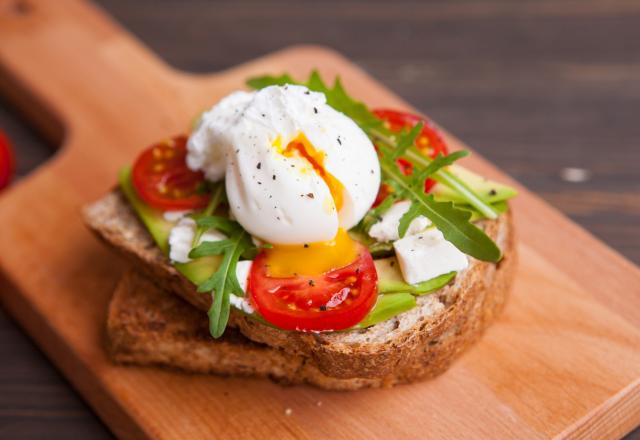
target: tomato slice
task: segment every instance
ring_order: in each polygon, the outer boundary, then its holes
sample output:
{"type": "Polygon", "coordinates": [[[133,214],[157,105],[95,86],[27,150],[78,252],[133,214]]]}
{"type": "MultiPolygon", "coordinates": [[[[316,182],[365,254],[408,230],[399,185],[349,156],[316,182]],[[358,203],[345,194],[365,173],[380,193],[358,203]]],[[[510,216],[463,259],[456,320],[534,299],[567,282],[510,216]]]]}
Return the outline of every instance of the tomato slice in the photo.
{"type": "Polygon", "coordinates": [[[182,134],[173,138],[152,145],[141,153],[134,164],[132,172],[132,183],[139,197],[150,206],[163,210],[177,210],[198,209],[206,207],[211,195],[202,192],[206,182],[203,173],[190,170],[186,164],[186,150],[187,137],[182,134]]]}
{"type": "Polygon", "coordinates": [[[15,172],[15,159],[12,148],[7,136],[0,130],[0,190],[7,186],[10,182],[15,172]]]}
{"type": "MultiPolygon", "coordinates": [[[[387,109],[377,109],[372,111],[379,119],[383,120],[389,130],[396,132],[412,127],[422,121],[423,127],[415,142],[416,147],[426,155],[435,158],[438,154],[447,155],[448,151],[447,145],[440,134],[429,120],[423,117],[410,113],[387,109]]],[[[409,162],[399,159],[399,165],[404,174],[410,174],[412,170],[409,162]]],[[[425,192],[427,192],[434,186],[436,182],[430,178],[425,181],[425,192]]]]}
{"type": "Polygon", "coordinates": [[[263,252],[257,256],[252,265],[248,285],[249,299],[259,313],[269,322],[282,329],[302,331],[326,331],[347,329],[359,323],[373,307],[377,298],[377,275],[371,255],[364,246],[358,245],[358,256],[354,262],[346,266],[315,276],[299,276],[283,278],[270,277],[268,273],[267,254],[263,252]]]}

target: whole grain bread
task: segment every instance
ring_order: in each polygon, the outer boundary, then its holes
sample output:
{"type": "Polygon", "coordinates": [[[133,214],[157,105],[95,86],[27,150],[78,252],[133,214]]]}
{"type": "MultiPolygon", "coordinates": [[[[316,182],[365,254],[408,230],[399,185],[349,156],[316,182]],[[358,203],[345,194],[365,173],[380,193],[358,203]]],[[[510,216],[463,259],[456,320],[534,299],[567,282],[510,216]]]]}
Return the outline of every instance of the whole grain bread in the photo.
{"type": "MultiPolygon", "coordinates": [[[[477,339],[503,308],[514,276],[517,258],[511,213],[507,212],[495,220],[478,223],[503,251],[504,257],[497,265],[472,259],[469,267],[458,275],[449,285],[432,294],[419,297],[415,308],[396,317],[366,329],[322,334],[283,331],[261,324],[232,308],[229,326],[237,329],[247,338],[285,352],[291,356],[300,356],[311,361],[323,375],[339,379],[361,378],[376,379],[387,385],[434,376],[446,370],[456,356],[477,339]]],[[[208,310],[211,300],[210,296],[197,293],[194,285],[184,278],[169,262],[157,247],[121,193],[115,190],[100,200],[86,207],[84,213],[86,223],[99,237],[118,250],[133,263],[135,270],[142,272],[159,287],[177,294],[202,311],[208,310]]]]}
{"type": "Polygon", "coordinates": [[[123,276],[116,287],[109,306],[107,321],[107,345],[109,354],[114,361],[125,364],[166,367],[192,373],[264,377],[286,384],[308,383],[322,388],[334,390],[352,390],[368,387],[380,387],[384,382],[379,379],[337,379],[322,374],[310,359],[288,353],[247,339],[236,329],[229,328],[220,339],[214,340],[209,334],[207,317],[200,311],[173,294],[163,291],[136,270],[129,270],[123,276]]]}

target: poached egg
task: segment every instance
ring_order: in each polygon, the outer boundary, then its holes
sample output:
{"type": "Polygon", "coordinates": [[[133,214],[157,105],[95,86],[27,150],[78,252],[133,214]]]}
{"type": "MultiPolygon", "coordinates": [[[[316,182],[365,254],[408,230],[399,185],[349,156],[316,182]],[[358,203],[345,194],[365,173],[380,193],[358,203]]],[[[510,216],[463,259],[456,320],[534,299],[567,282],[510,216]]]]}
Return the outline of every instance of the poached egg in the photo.
{"type": "Polygon", "coordinates": [[[346,231],[358,223],[374,202],[380,183],[380,167],[375,149],[368,137],[351,119],[328,105],[324,94],[313,92],[302,86],[287,85],[268,87],[256,92],[234,92],[203,114],[188,142],[187,164],[191,169],[203,171],[207,179],[215,182],[225,178],[226,191],[231,215],[252,235],[272,245],[267,251],[271,276],[314,275],[351,263],[357,255],[357,248],[346,231]]]}

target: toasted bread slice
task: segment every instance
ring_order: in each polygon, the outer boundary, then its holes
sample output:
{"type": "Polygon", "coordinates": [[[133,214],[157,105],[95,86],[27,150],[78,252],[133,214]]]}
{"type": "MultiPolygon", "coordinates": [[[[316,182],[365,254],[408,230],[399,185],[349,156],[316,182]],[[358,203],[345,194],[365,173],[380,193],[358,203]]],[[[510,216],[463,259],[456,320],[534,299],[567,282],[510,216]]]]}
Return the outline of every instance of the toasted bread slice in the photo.
{"type": "Polygon", "coordinates": [[[337,379],[321,374],[311,360],[251,341],[234,329],[228,329],[220,339],[214,340],[209,334],[207,317],[200,311],[173,294],[164,291],[134,270],[129,270],[122,277],[115,290],[109,306],[107,321],[108,352],[115,362],[148,366],[162,366],[193,373],[264,377],[286,384],[308,383],[322,388],[336,390],[352,390],[368,387],[377,387],[387,384],[382,379],[337,379]]]}
{"type": "MultiPolygon", "coordinates": [[[[503,308],[514,276],[516,264],[515,241],[511,215],[509,211],[493,221],[485,221],[478,224],[497,242],[505,257],[497,264],[482,262],[472,259],[469,267],[457,276],[451,284],[432,294],[419,297],[415,308],[389,320],[362,330],[321,334],[283,331],[262,324],[232,308],[229,326],[237,329],[249,339],[284,351],[291,355],[312,359],[314,364],[323,375],[338,378],[367,378],[405,382],[436,375],[445,370],[459,353],[476,340],[503,308]]],[[[86,223],[98,236],[120,251],[134,264],[134,268],[142,272],[161,288],[179,295],[202,311],[208,310],[211,300],[210,296],[195,292],[196,288],[175,269],[157,247],[121,193],[116,190],[85,208],[84,213],[86,223]]]]}

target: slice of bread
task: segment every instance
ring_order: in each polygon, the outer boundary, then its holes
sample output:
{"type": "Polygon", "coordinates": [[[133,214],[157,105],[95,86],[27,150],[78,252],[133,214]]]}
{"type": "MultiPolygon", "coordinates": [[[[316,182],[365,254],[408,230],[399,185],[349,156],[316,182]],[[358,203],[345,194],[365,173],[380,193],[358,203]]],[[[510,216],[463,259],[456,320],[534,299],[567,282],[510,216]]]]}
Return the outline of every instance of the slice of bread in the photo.
{"type": "Polygon", "coordinates": [[[266,345],[253,342],[245,337],[236,329],[229,328],[220,339],[214,340],[209,334],[207,317],[200,311],[176,296],[162,290],[134,270],[129,270],[122,277],[115,290],[109,306],[107,321],[107,340],[108,352],[114,361],[126,364],[167,367],[191,373],[198,373],[241,376],[267,377],[280,383],[289,384],[308,383],[322,388],[334,390],[353,390],[368,387],[379,387],[386,383],[380,379],[336,379],[322,374],[309,358],[289,354],[282,350],[272,348],[266,345]]]}
{"type": "MultiPolygon", "coordinates": [[[[484,221],[479,224],[496,242],[505,255],[499,264],[482,262],[472,259],[469,267],[455,278],[451,284],[432,294],[419,297],[417,307],[394,318],[366,329],[323,334],[282,331],[262,324],[232,308],[229,326],[237,329],[250,340],[276,348],[292,355],[311,359],[322,374],[340,379],[359,378],[381,379],[392,378],[392,382],[405,382],[436,375],[447,369],[455,357],[479,337],[483,331],[502,310],[512,283],[517,260],[511,214],[507,212],[494,221],[484,221]]],[[[197,292],[196,288],[177,271],[161,253],[120,192],[115,190],[100,200],[86,207],[84,213],[86,223],[99,237],[121,252],[133,263],[136,270],[143,273],[158,286],[179,295],[202,311],[208,310],[211,297],[197,292]]]]}

